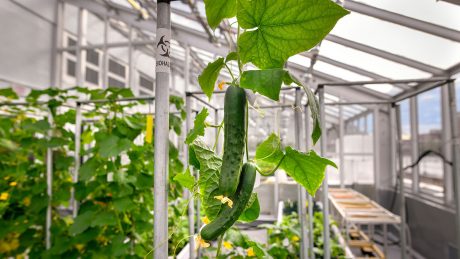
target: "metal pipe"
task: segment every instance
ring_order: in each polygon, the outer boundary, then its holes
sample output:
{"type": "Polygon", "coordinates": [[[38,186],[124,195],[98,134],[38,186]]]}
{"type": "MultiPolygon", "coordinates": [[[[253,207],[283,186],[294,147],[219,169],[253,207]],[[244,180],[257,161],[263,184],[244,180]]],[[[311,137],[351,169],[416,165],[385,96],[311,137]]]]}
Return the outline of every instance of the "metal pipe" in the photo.
{"type": "MultiPolygon", "coordinates": [[[[216,145],[216,154],[219,154],[220,152],[220,141],[219,132],[219,128],[215,128],[215,132],[216,138],[215,137],[216,145]]],[[[220,124],[219,119],[219,109],[215,109],[214,112],[214,121],[215,125],[219,125],[220,124]]]]}
{"type": "Polygon", "coordinates": [[[377,101],[359,102],[334,102],[326,103],[323,105],[328,106],[336,106],[353,105],[367,105],[384,104],[390,104],[393,102],[389,101],[379,101],[375,100],[377,101]]]}
{"type": "Polygon", "coordinates": [[[102,87],[107,89],[108,85],[108,45],[109,29],[110,25],[109,24],[109,19],[106,15],[104,18],[104,41],[102,45],[103,52],[102,71],[101,75],[102,79],[102,87]]]}
{"type": "Polygon", "coordinates": [[[112,100],[108,99],[104,99],[88,100],[77,100],[76,103],[79,104],[86,104],[101,103],[120,102],[139,101],[151,101],[155,100],[155,96],[139,96],[137,97],[131,97],[116,99],[112,100]]]}
{"type": "MultiPolygon", "coordinates": [[[[189,91],[191,92],[186,92],[186,94],[193,95],[204,95],[206,94],[202,91],[189,91]]],[[[296,88],[300,88],[298,87],[283,87],[279,90],[284,91],[291,90],[295,90],[296,88]]],[[[218,91],[214,91],[213,94],[225,94],[226,91],[224,90],[216,90],[218,91]]]]}
{"type": "MultiPolygon", "coordinates": [[[[418,131],[419,133],[418,126],[419,126],[418,121],[418,109],[417,104],[418,102],[416,97],[411,97],[409,100],[410,127],[411,140],[411,160],[415,162],[418,158],[420,153],[419,152],[418,131]]],[[[412,193],[418,193],[419,189],[419,166],[417,165],[412,168],[412,193]]],[[[401,152],[401,156],[403,155],[401,152]]]]}
{"type": "Polygon", "coordinates": [[[396,131],[395,124],[396,116],[395,111],[396,110],[392,109],[392,105],[389,105],[388,109],[390,112],[390,140],[391,138],[390,145],[390,154],[391,174],[392,177],[391,182],[391,186],[395,186],[396,184],[396,155],[397,151],[396,144],[396,131]]]}
{"type": "MultiPolygon", "coordinates": [[[[75,131],[75,160],[74,171],[72,179],[72,180],[75,185],[78,181],[78,176],[80,167],[81,157],[80,159],[81,137],[81,121],[82,123],[81,105],[77,102],[76,109],[75,131]]],[[[75,196],[75,189],[76,188],[72,187],[71,192],[71,198],[72,214],[74,218],[77,216],[78,212],[78,203],[75,196]]]]}
{"type": "MultiPolygon", "coordinates": [[[[314,245],[313,224],[313,206],[314,204],[312,196],[309,194],[307,195],[308,199],[308,252],[308,258],[314,259],[314,245]]],[[[309,112],[308,105],[304,105],[305,127],[305,136],[306,142],[305,140],[306,149],[307,153],[310,149],[311,145],[311,139],[310,137],[311,133],[310,124],[310,116],[309,112]]]]}
{"type": "Polygon", "coordinates": [[[344,139],[345,131],[343,115],[343,107],[339,105],[339,162],[340,168],[339,172],[340,176],[340,188],[345,188],[345,168],[344,147],[344,139]]]}
{"type": "MultiPolygon", "coordinates": [[[[324,242],[323,240],[324,246],[324,259],[330,259],[330,243],[329,220],[329,216],[328,193],[328,177],[327,170],[325,170],[325,174],[322,186],[323,190],[323,228],[324,234],[323,232],[324,242]]],[[[321,128],[323,133],[320,139],[320,144],[321,156],[326,156],[326,145],[327,141],[325,117],[324,94],[324,87],[320,85],[318,87],[319,104],[320,108],[320,118],[321,128]]]]}
{"type": "Polygon", "coordinates": [[[332,86],[330,87],[339,86],[354,86],[358,85],[377,84],[400,84],[421,83],[437,82],[441,81],[448,80],[450,79],[446,77],[431,77],[433,78],[419,79],[413,79],[391,80],[372,80],[368,81],[340,82],[334,82],[319,84],[319,86],[332,86]]]}
{"type": "Polygon", "coordinates": [[[446,79],[426,87],[420,88],[414,91],[409,92],[398,95],[393,98],[393,102],[400,102],[404,100],[415,96],[420,94],[438,87],[443,85],[454,81],[453,79],[446,79]]]}
{"type": "MultiPolygon", "coordinates": [[[[194,237],[195,231],[195,223],[194,198],[188,190],[186,191],[187,197],[188,200],[189,198],[188,211],[189,234],[190,235],[189,242],[189,251],[190,259],[196,258],[194,257],[195,250],[195,241],[194,237]]],[[[191,128],[192,122],[191,100],[191,96],[186,96],[185,104],[186,116],[186,132],[189,132],[191,128]]],[[[185,145],[185,154],[187,167],[190,168],[189,161],[189,150],[188,145],[185,145]]],[[[194,175],[193,168],[190,174],[194,175]]]]}
{"type": "MultiPolygon", "coordinates": [[[[46,214],[46,227],[45,238],[46,248],[48,251],[51,247],[51,236],[52,214],[52,193],[53,171],[53,151],[51,147],[48,147],[46,157],[46,172],[47,190],[48,202],[46,214]]],[[[50,125],[53,125],[53,118],[50,110],[48,116],[48,121],[50,125]]],[[[48,140],[52,139],[52,128],[48,132],[48,140]]]]}
{"type": "MultiPolygon", "coordinates": [[[[270,105],[255,107],[255,109],[268,109],[285,108],[292,108],[295,106],[290,104],[283,105],[279,104],[281,105],[270,105]]],[[[216,109],[220,110],[224,110],[224,108],[222,107],[220,107],[216,109]]]]}
{"type": "Polygon", "coordinates": [[[189,95],[191,96],[197,100],[198,101],[202,103],[210,108],[215,110],[219,108],[213,106],[213,105],[198,97],[193,95],[189,95]]]}
{"type": "Polygon", "coordinates": [[[155,47],[156,45],[156,69],[155,110],[155,139],[154,162],[154,224],[154,258],[168,258],[168,195],[167,191],[168,179],[168,164],[169,156],[168,152],[169,132],[169,99],[170,77],[170,53],[171,25],[171,13],[169,0],[162,0],[157,2],[157,29],[155,47]]]}
{"type": "Polygon", "coordinates": [[[379,190],[381,185],[380,180],[381,182],[380,175],[380,131],[379,133],[380,127],[380,123],[379,116],[380,110],[378,106],[377,105],[374,109],[373,114],[374,119],[373,120],[373,149],[374,175],[375,197],[376,201],[378,202],[380,201],[379,196],[379,190]]]}
{"type": "MultiPolygon", "coordinates": [[[[455,86],[453,82],[450,82],[448,87],[449,91],[450,117],[451,125],[450,123],[451,129],[452,142],[453,148],[452,152],[453,158],[453,165],[452,172],[458,172],[453,174],[454,190],[454,198],[456,210],[456,234],[457,238],[456,243],[456,247],[460,248],[460,177],[458,173],[460,170],[460,141],[459,130],[456,121],[459,118],[456,118],[456,111],[457,111],[455,95],[455,86]]],[[[457,257],[460,258],[460,249],[457,250],[457,257]]]]}
{"type": "MultiPolygon", "coordinates": [[[[305,210],[306,200],[305,194],[306,190],[302,185],[298,184],[298,214],[300,219],[301,235],[300,243],[301,249],[301,258],[307,258],[308,253],[307,234],[306,209],[305,210]]],[[[301,109],[301,100],[302,96],[301,95],[300,88],[296,88],[295,95],[295,109],[294,113],[295,125],[295,148],[300,151],[301,135],[302,133],[301,126],[302,128],[301,121],[302,114],[301,109]]]]}
{"type": "MultiPolygon", "coordinates": [[[[443,87],[439,90],[441,90],[442,121],[442,140],[443,146],[442,151],[446,159],[453,162],[453,145],[449,145],[450,141],[452,141],[452,128],[451,123],[458,123],[454,120],[451,120],[450,113],[455,112],[450,110],[450,106],[449,87],[455,87],[449,84],[447,87],[443,87]]],[[[444,177],[443,181],[444,185],[444,200],[445,204],[453,204],[453,180],[452,176],[453,172],[451,167],[444,163],[444,177]]]]}
{"type": "Polygon", "coordinates": [[[401,131],[401,123],[400,119],[401,113],[399,105],[396,105],[396,126],[397,130],[398,148],[398,152],[399,160],[398,158],[399,166],[398,171],[399,171],[400,205],[400,218],[401,222],[400,231],[401,259],[405,259],[407,257],[406,250],[406,222],[405,201],[404,178],[404,174],[402,158],[402,154],[401,131]]]}

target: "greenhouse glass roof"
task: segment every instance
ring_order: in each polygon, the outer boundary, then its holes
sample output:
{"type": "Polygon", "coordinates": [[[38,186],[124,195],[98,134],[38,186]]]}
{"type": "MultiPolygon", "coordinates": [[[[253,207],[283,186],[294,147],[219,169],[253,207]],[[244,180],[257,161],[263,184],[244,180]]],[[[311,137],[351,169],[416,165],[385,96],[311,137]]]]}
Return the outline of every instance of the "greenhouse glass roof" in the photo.
{"type": "MultiPolygon", "coordinates": [[[[347,82],[380,80],[425,79],[435,77],[451,77],[460,72],[460,21],[458,17],[460,10],[460,2],[453,0],[448,1],[414,0],[397,1],[389,0],[374,1],[366,0],[344,0],[341,5],[352,12],[339,21],[337,25],[321,44],[314,50],[296,55],[289,60],[288,65],[300,76],[312,71],[314,79],[321,83],[330,82],[347,82]],[[308,69],[313,64],[313,68],[308,69]]],[[[213,32],[206,24],[204,3],[198,0],[190,1],[175,1],[172,5],[172,17],[173,37],[176,41],[173,45],[173,55],[178,60],[185,60],[185,46],[191,46],[191,56],[197,64],[203,66],[217,57],[225,55],[230,47],[235,44],[237,25],[231,21],[223,24],[213,32]]],[[[67,3],[85,8],[101,17],[106,16],[145,31],[152,37],[156,30],[152,23],[156,17],[156,2],[151,0],[66,0],[67,3]],[[146,18],[143,13],[150,14],[146,18]]],[[[358,95],[353,95],[354,90],[373,100],[394,98],[424,86],[424,83],[402,84],[383,83],[370,85],[364,84],[349,89],[350,95],[345,97],[343,92],[326,91],[330,94],[351,100],[356,99],[358,95]]],[[[238,72],[235,66],[234,73],[238,72]]],[[[223,77],[230,76],[224,73],[223,77]]]]}

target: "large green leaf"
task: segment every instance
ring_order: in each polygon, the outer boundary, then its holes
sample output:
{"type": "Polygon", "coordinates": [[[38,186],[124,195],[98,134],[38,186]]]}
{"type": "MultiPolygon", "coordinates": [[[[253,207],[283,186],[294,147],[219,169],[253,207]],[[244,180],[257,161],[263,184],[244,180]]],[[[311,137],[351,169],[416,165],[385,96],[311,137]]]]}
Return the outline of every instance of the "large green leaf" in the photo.
{"type": "Polygon", "coordinates": [[[177,182],[184,187],[192,191],[195,184],[195,179],[191,174],[189,168],[187,168],[185,172],[177,174],[177,175],[172,179],[177,182]]]}
{"type": "Polygon", "coordinates": [[[212,29],[216,29],[220,23],[224,18],[230,18],[235,16],[237,8],[236,0],[204,0],[207,20],[209,25],[212,29]]]}
{"type": "Polygon", "coordinates": [[[209,113],[207,109],[208,108],[203,108],[200,113],[197,114],[194,121],[194,126],[187,135],[185,142],[186,144],[190,144],[199,136],[204,136],[205,132],[205,126],[206,128],[205,121],[209,113]]]}
{"type": "Polygon", "coordinates": [[[318,44],[332,29],[338,20],[349,12],[329,0],[287,0],[283,1],[273,0],[239,0],[237,10],[237,18],[239,25],[244,29],[248,30],[239,36],[238,45],[241,59],[244,63],[251,62],[262,69],[269,68],[282,68],[289,57],[301,52],[308,50],[318,44]]]}
{"type": "Polygon", "coordinates": [[[278,163],[280,159],[283,155],[283,153],[281,149],[281,144],[279,136],[274,133],[272,133],[269,137],[260,144],[258,145],[256,149],[255,160],[263,160],[269,162],[278,163]]]}
{"type": "Polygon", "coordinates": [[[122,138],[122,139],[118,137],[115,135],[110,135],[102,133],[100,134],[96,134],[97,146],[98,144],[100,156],[106,158],[107,158],[119,155],[122,152],[130,148],[132,143],[129,139],[122,138]]]}
{"type": "Polygon", "coordinates": [[[132,199],[128,197],[123,197],[125,198],[115,199],[113,202],[114,208],[119,211],[122,212],[131,210],[135,208],[136,206],[136,205],[132,200],[132,199]]]}
{"type": "Polygon", "coordinates": [[[338,167],[331,161],[325,158],[320,157],[312,150],[308,153],[303,153],[296,150],[288,146],[286,149],[286,156],[281,164],[281,168],[290,176],[297,182],[303,186],[308,191],[310,195],[315,195],[316,191],[320,186],[324,178],[324,174],[327,164],[336,168],[338,167]]]}
{"type": "MultiPolygon", "coordinates": [[[[0,89],[0,96],[3,96],[9,99],[18,99],[18,96],[15,91],[11,88],[2,88],[4,89],[0,89]]],[[[236,1],[235,3],[235,8],[236,6],[236,1]]],[[[223,2],[225,2],[224,0],[223,2]]],[[[230,0],[229,2],[231,2],[230,0]]]]}
{"type": "Polygon", "coordinates": [[[80,167],[79,174],[80,172],[79,177],[81,181],[86,181],[90,179],[92,177],[96,175],[96,173],[97,169],[101,166],[99,161],[98,161],[96,157],[93,157],[89,159],[80,167]]]}
{"type": "Polygon", "coordinates": [[[244,211],[240,216],[238,220],[240,221],[247,222],[251,222],[255,220],[259,217],[260,211],[260,205],[258,199],[257,193],[252,193],[252,194],[248,203],[244,211]]]}
{"type": "Polygon", "coordinates": [[[117,217],[113,211],[103,211],[94,216],[94,217],[91,222],[91,226],[93,227],[98,226],[113,226],[117,224],[117,217]]]}
{"type": "Polygon", "coordinates": [[[216,217],[220,210],[222,205],[220,201],[213,197],[220,194],[218,192],[220,171],[222,159],[215,155],[215,153],[207,147],[205,143],[199,140],[194,140],[196,141],[192,144],[194,152],[198,161],[200,165],[198,185],[202,203],[203,208],[207,217],[212,220],[216,217]]]}
{"type": "Polygon", "coordinates": [[[219,58],[213,62],[208,64],[204,70],[203,70],[201,75],[198,77],[198,81],[202,90],[206,94],[209,99],[212,95],[214,90],[215,84],[219,75],[220,71],[224,66],[225,65],[224,60],[224,58],[219,58]]]}
{"type": "Polygon", "coordinates": [[[87,211],[77,216],[74,221],[73,225],[71,225],[69,229],[69,233],[73,235],[79,234],[86,230],[87,228],[91,226],[91,222],[93,219],[96,213],[95,211],[87,211]]]}
{"type": "Polygon", "coordinates": [[[280,68],[274,69],[255,70],[243,71],[242,76],[240,82],[240,86],[247,89],[250,89],[263,95],[275,101],[279,101],[279,95],[283,80],[287,71],[280,68]]]}

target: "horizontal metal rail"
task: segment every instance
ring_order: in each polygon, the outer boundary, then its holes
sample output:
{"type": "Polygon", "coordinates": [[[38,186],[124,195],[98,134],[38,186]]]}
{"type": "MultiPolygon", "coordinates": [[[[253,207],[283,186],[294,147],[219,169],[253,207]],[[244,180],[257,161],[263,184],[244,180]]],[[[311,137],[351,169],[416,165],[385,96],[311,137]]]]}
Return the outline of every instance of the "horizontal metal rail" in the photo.
{"type": "Polygon", "coordinates": [[[319,84],[319,86],[329,86],[333,87],[338,86],[353,86],[357,85],[378,84],[404,84],[417,83],[421,83],[438,82],[444,80],[449,80],[449,78],[443,77],[431,77],[433,78],[421,79],[413,79],[391,80],[376,80],[366,81],[344,82],[335,82],[319,84]]]}

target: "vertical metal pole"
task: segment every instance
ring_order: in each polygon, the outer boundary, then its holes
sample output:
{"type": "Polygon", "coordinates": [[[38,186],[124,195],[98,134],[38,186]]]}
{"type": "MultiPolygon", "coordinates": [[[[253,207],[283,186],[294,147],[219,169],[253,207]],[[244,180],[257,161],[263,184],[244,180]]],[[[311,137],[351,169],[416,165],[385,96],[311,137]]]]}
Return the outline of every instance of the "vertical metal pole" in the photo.
{"type": "Polygon", "coordinates": [[[397,141],[395,123],[396,125],[396,116],[395,109],[393,109],[391,105],[388,105],[388,109],[390,112],[390,140],[391,138],[390,145],[390,149],[391,153],[390,155],[391,173],[392,179],[391,183],[393,187],[396,185],[396,156],[397,150],[396,145],[397,141]]]}
{"type": "Polygon", "coordinates": [[[400,232],[401,257],[401,259],[405,259],[407,255],[406,252],[406,219],[405,202],[404,179],[404,170],[402,170],[403,166],[402,159],[402,153],[401,130],[401,115],[400,106],[396,105],[396,115],[397,133],[398,143],[399,169],[398,167],[399,175],[400,199],[400,217],[401,221],[400,232]]]}
{"type": "Polygon", "coordinates": [[[168,152],[169,120],[169,98],[170,76],[170,61],[171,13],[169,0],[159,0],[157,4],[157,20],[156,41],[154,46],[156,47],[156,62],[155,117],[155,129],[154,180],[154,258],[161,259],[168,257],[168,210],[167,205],[168,164],[169,156],[168,152]]]}
{"type": "MultiPolygon", "coordinates": [[[[195,216],[194,206],[194,201],[193,197],[187,189],[186,194],[188,199],[190,199],[188,206],[188,213],[189,235],[190,235],[189,242],[189,254],[191,259],[196,257],[194,256],[195,250],[195,241],[194,237],[195,231],[195,224],[194,220],[195,216]]],[[[191,105],[191,96],[186,95],[185,107],[186,111],[186,130],[187,134],[190,131],[192,122],[191,105]]],[[[189,169],[190,168],[189,161],[189,150],[188,145],[185,145],[185,151],[186,163],[189,169]]],[[[191,172],[193,176],[193,169],[191,172]]]]}
{"type": "MultiPolygon", "coordinates": [[[[453,133],[451,124],[456,122],[454,117],[452,121],[450,113],[456,112],[451,110],[449,87],[451,85],[446,85],[440,88],[441,92],[442,120],[442,140],[443,146],[442,151],[446,159],[453,162],[453,145],[449,145],[452,140],[452,135],[453,133]]],[[[453,200],[453,186],[452,167],[444,163],[443,165],[444,173],[444,178],[443,176],[444,184],[444,198],[445,204],[452,204],[453,200]]]]}
{"type": "MultiPolygon", "coordinates": [[[[48,203],[46,215],[46,229],[45,238],[46,248],[47,250],[51,248],[51,230],[50,232],[52,221],[52,192],[53,170],[53,161],[52,152],[53,152],[52,148],[48,147],[47,149],[46,164],[46,173],[47,187],[48,203]]],[[[50,110],[48,116],[48,121],[50,125],[53,125],[53,118],[50,110]]],[[[48,132],[48,139],[50,140],[52,137],[52,132],[51,128],[48,132]]]]}
{"type": "MultiPolygon", "coordinates": [[[[314,204],[312,196],[308,194],[308,242],[309,240],[308,249],[308,258],[310,258],[314,259],[314,251],[313,253],[314,245],[313,224],[313,206],[314,204]]],[[[311,136],[310,123],[310,117],[309,110],[308,106],[305,106],[305,127],[306,145],[306,149],[307,153],[310,149],[311,145],[311,139],[310,134],[311,136]]]]}
{"type": "MultiPolygon", "coordinates": [[[[325,175],[322,186],[323,190],[323,229],[324,231],[323,235],[324,239],[324,259],[330,259],[330,242],[329,219],[329,215],[328,192],[328,177],[327,170],[325,170],[325,175]]],[[[326,145],[327,141],[326,128],[325,107],[324,102],[324,87],[319,86],[318,90],[320,111],[320,118],[321,128],[323,133],[320,139],[320,144],[321,156],[325,157],[326,153],[326,145]]]]}
{"type": "MultiPolygon", "coordinates": [[[[273,190],[274,208],[274,214],[276,214],[278,212],[279,208],[279,188],[280,174],[279,170],[276,170],[275,175],[275,181],[273,186],[274,192],[273,190]]],[[[281,110],[277,109],[274,114],[274,132],[278,133],[280,132],[279,125],[280,127],[280,123],[278,119],[278,113],[280,113],[280,111],[281,110]]]]}
{"type": "Polygon", "coordinates": [[[345,173],[346,173],[345,169],[344,148],[344,136],[345,132],[344,127],[343,110],[343,106],[339,104],[339,160],[340,168],[339,172],[340,176],[340,188],[345,188],[345,173]]]}
{"type": "Polygon", "coordinates": [[[79,86],[83,86],[84,80],[84,72],[85,74],[84,66],[85,60],[84,55],[85,51],[80,47],[85,43],[86,19],[86,10],[82,8],[79,8],[78,13],[77,38],[76,55],[76,85],[79,86]]]}
{"type": "Polygon", "coordinates": [[[454,184],[454,198],[456,209],[456,229],[457,239],[456,243],[457,249],[457,257],[460,258],[460,177],[458,172],[460,171],[460,135],[457,123],[458,118],[456,118],[457,109],[456,105],[455,92],[455,86],[453,82],[449,82],[448,86],[449,92],[450,115],[452,139],[453,151],[453,166],[452,171],[456,173],[453,174],[454,184]]]}
{"type": "MultiPolygon", "coordinates": [[[[301,258],[307,258],[308,253],[307,250],[308,245],[307,242],[307,233],[306,210],[306,191],[304,187],[298,184],[298,213],[300,218],[301,236],[301,240],[300,238],[301,244],[301,258]]],[[[301,95],[300,88],[296,88],[295,93],[295,114],[294,112],[295,118],[295,145],[296,149],[300,150],[301,132],[301,119],[302,115],[301,110],[301,95]]]]}
{"type": "Polygon", "coordinates": [[[56,24],[55,29],[53,35],[54,39],[52,49],[51,64],[50,85],[61,89],[62,65],[62,52],[57,50],[62,47],[63,35],[64,21],[63,17],[64,13],[64,5],[62,1],[56,1],[55,12],[55,16],[56,24]]]}
{"type": "MultiPolygon", "coordinates": [[[[419,154],[418,135],[418,120],[417,97],[413,97],[409,99],[410,105],[410,117],[411,133],[411,137],[412,155],[411,153],[412,162],[415,162],[418,158],[419,154]]],[[[412,168],[412,189],[413,193],[418,193],[419,189],[419,168],[417,164],[416,166],[412,168]]],[[[402,129],[400,128],[400,134],[398,137],[401,141],[401,135],[402,129]]],[[[401,118],[399,117],[399,123],[401,123],[401,118]]],[[[402,161],[402,152],[400,155],[402,161]]],[[[401,116],[400,112],[398,116],[400,116],[401,116]]],[[[401,125],[398,126],[401,127],[403,126],[401,125]]]]}
{"type": "Polygon", "coordinates": [[[380,178],[380,131],[379,108],[380,107],[376,106],[373,111],[373,148],[374,176],[375,198],[378,203],[380,201],[379,197],[380,183],[381,179],[380,178]]]}
{"type": "MultiPolygon", "coordinates": [[[[81,104],[77,102],[76,107],[76,112],[75,133],[75,162],[74,171],[72,179],[75,185],[78,181],[78,177],[81,159],[80,157],[81,139],[81,124],[82,120],[81,109],[81,104]]],[[[74,187],[72,187],[71,192],[71,198],[72,214],[74,218],[77,216],[78,212],[78,203],[75,196],[75,191],[74,187]]]]}
{"type": "Polygon", "coordinates": [[[102,79],[102,87],[104,88],[108,88],[108,48],[107,48],[109,33],[109,17],[105,16],[107,17],[104,17],[104,40],[103,44],[104,44],[103,48],[103,52],[102,71],[101,75],[102,79]]]}
{"type": "Polygon", "coordinates": [[[139,94],[139,89],[136,88],[134,84],[134,70],[135,72],[133,61],[133,54],[134,50],[133,43],[132,45],[134,31],[133,26],[129,26],[128,41],[129,41],[128,50],[128,86],[131,90],[137,94],[139,94]]]}

